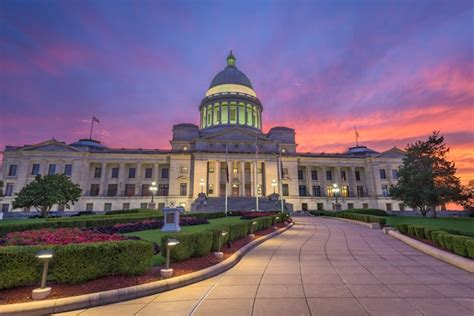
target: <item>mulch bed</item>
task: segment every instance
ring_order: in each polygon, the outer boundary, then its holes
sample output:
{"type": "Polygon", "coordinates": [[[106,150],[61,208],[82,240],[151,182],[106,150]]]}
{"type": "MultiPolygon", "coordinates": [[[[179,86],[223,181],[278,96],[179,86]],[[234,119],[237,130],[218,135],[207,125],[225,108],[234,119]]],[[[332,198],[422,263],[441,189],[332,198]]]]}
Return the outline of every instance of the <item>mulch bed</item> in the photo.
{"type": "MultiPolygon", "coordinates": [[[[141,276],[108,276],[89,281],[79,284],[60,284],[53,282],[48,282],[47,286],[52,286],[52,291],[48,299],[60,298],[65,297],[74,296],[126,287],[162,280],[160,273],[160,267],[154,267],[141,276]]],[[[170,265],[174,270],[174,276],[182,275],[204,269],[222,261],[214,257],[212,252],[206,256],[197,258],[191,258],[181,262],[171,263],[170,265]]],[[[31,294],[33,289],[37,288],[38,284],[33,286],[24,286],[0,291],[0,304],[6,304],[27,302],[32,301],[31,294]]],[[[224,254],[224,259],[229,257],[242,247],[253,240],[246,237],[233,242],[229,248],[226,244],[221,250],[224,254]]],[[[268,234],[275,230],[271,227],[254,233],[257,238],[268,234]]],[[[279,228],[285,227],[283,223],[275,225],[279,228]]]]}

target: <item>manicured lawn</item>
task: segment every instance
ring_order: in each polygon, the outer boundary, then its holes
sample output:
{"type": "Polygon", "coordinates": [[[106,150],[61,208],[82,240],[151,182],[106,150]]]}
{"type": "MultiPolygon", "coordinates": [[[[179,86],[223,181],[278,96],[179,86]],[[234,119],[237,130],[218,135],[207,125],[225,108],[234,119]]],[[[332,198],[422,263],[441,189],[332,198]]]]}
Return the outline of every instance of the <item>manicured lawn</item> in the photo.
{"type": "MultiPolygon", "coordinates": [[[[209,220],[209,224],[186,226],[181,227],[181,232],[191,233],[196,232],[202,231],[223,225],[237,223],[241,221],[240,216],[235,216],[231,217],[220,218],[209,220]]],[[[159,244],[161,243],[161,237],[165,234],[169,233],[164,233],[157,229],[155,230],[148,230],[135,232],[123,234],[129,236],[137,236],[143,239],[155,242],[159,244]]]]}
{"type": "Polygon", "coordinates": [[[4,219],[0,221],[0,225],[19,224],[26,223],[30,223],[43,222],[47,220],[43,218],[39,218],[37,219],[4,219]]]}
{"type": "Polygon", "coordinates": [[[467,232],[474,233],[474,218],[437,218],[437,219],[418,217],[413,217],[391,216],[389,217],[385,217],[388,225],[394,227],[398,224],[412,224],[432,227],[439,228],[451,229],[456,230],[467,232]]]}

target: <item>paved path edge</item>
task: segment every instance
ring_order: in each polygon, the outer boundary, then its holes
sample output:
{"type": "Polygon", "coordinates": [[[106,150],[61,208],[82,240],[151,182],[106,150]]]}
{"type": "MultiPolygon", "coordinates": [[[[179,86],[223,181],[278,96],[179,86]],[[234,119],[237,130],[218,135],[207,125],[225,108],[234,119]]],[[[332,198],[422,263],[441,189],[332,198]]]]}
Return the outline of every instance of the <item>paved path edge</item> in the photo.
{"type": "Polygon", "coordinates": [[[381,227],[382,226],[378,223],[370,223],[353,220],[348,219],[344,218],[335,217],[327,216],[323,216],[324,218],[329,219],[337,220],[355,224],[367,227],[371,229],[380,229],[381,227]]]}
{"type": "Polygon", "coordinates": [[[48,300],[14,304],[0,305],[0,315],[41,315],[64,312],[82,309],[134,299],[178,288],[210,278],[228,270],[238,263],[245,254],[262,243],[284,232],[294,226],[294,221],[287,226],[273,232],[255,240],[242,247],[231,256],[225,260],[213,266],[192,273],[163,280],[117,289],[75,296],[48,300]]]}
{"type": "Polygon", "coordinates": [[[426,254],[462,269],[469,272],[474,273],[474,261],[439,249],[424,243],[415,239],[402,234],[394,230],[388,230],[387,234],[395,238],[426,254]]]}

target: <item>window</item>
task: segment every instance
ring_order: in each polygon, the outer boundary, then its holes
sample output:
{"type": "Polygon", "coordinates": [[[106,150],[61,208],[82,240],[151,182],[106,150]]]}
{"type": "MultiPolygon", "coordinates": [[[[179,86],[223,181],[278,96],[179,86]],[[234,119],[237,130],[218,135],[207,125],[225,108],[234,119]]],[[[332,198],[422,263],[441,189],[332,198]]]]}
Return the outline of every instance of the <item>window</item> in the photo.
{"type": "Polygon", "coordinates": [[[207,126],[211,126],[212,124],[212,105],[209,105],[207,109],[207,126]]]}
{"type": "Polygon", "coordinates": [[[306,196],[306,186],[304,185],[300,185],[299,188],[299,196],[306,196]]]}
{"type": "Polygon", "coordinates": [[[247,105],[247,125],[252,126],[253,126],[254,118],[253,112],[252,110],[252,106],[248,104],[247,105]]]}
{"type": "Polygon", "coordinates": [[[96,169],[95,167],[94,174],[94,178],[100,178],[101,176],[101,174],[102,168],[98,167],[96,169]]]}
{"type": "Polygon", "coordinates": [[[326,170],[326,180],[332,181],[332,174],[331,170],[326,170]]]}
{"type": "Polygon", "coordinates": [[[7,203],[3,204],[2,205],[1,211],[4,213],[8,212],[9,210],[9,204],[5,204],[7,203]]]}
{"type": "Polygon", "coordinates": [[[308,204],[306,203],[302,203],[302,211],[308,211],[308,204]]]}
{"type": "Polygon", "coordinates": [[[34,175],[35,176],[39,174],[40,166],[40,164],[33,164],[32,167],[31,175],[34,175]]]}
{"type": "Polygon", "coordinates": [[[185,183],[181,183],[180,186],[180,196],[186,196],[187,194],[187,184],[185,183]]]}
{"type": "Polygon", "coordinates": [[[167,168],[162,168],[161,173],[161,178],[164,179],[168,179],[169,177],[169,169],[167,168]]]}
{"type": "Polygon", "coordinates": [[[287,168],[283,168],[282,170],[284,178],[286,176],[288,176],[288,169],[287,168]]]}
{"type": "Polygon", "coordinates": [[[109,184],[108,187],[107,195],[110,196],[116,196],[117,194],[118,185],[116,184],[109,184]]]}
{"type": "Polygon", "coordinates": [[[318,175],[317,170],[311,170],[311,176],[312,180],[316,180],[314,181],[318,180],[318,175]]]}
{"type": "Polygon", "coordinates": [[[118,167],[114,167],[113,169],[112,167],[112,173],[111,177],[114,178],[118,178],[119,174],[119,169],[118,167]]]}
{"type": "Polygon", "coordinates": [[[104,203],[104,211],[111,211],[112,207],[112,203],[104,203]]]}
{"type": "MultiPolygon", "coordinates": [[[[231,102],[230,111],[230,123],[233,124],[237,123],[237,112],[236,105],[232,105],[232,103],[231,102]]],[[[234,102],[233,104],[235,104],[234,102]]]]}
{"type": "Polygon", "coordinates": [[[398,170],[394,169],[392,171],[392,178],[394,179],[398,179],[398,170]]]}
{"type": "Polygon", "coordinates": [[[99,194],[99,184],[91,184],[90,192],[90,196],[98,196],[99,194]]]}
{"type": "Polygon", "coordinates": [[[187,174],[188,168],[186,166],[182,166],[184,167],[181,167],[181,173],[183,174],[187,174]]]}
{"type": "Polygon", "coordinates": [[[140,203],[140,208],[143,209],[147,209],[148,207],[148,203],[140,203]]]}
{"type": "Polygon", "coordinates": [[[390,203],[386,203],[386,211],[392,211],[392,204],[390,203]]]}
{"type": "Polygon", "coordinates": [[[208,188],[208,194],[210,195],[214,194],[214,189],[213,191],[214,187],[213,184],[210,184],[208,188]]]}
{"type": "Polygon", "coordinates": [[[134,196],[135,194],[135,185],[133,184],[126,184],[125,187],[125,195],[128,196],[134,196]]]}
{"type": "Polygon", "coordinates": [[[87,203],[86,206],[86,211],[93,211],[93,203],[87,203]]]}
{"type": "Polygon", "coordinates": [[[364,209],[368,209],[369,208],[368,203],[363,203],[362,209],[363,208],[364,209]]]}
{"type": "Polygon", "coordinates": [[[206,117],[207,117],[206,113],[207,108],[203,107],[201,110],[202,118],[201,120],[202,124],[201,124],[202,126],[200,127],[205,128],[206,126],[206,117]]]}
{"type": "Polygon", "coordinates": [[[12,196],[13,194],[13,183],[7,183],[5,189],[5,194],[3,195],[8,196],[12,196]]]}
{"type": "Polygon", "coordinates": [[[158,191],[158,195],[161,196],[168,196],[169,190],[169,186],[166,184],[162,184],[160,185],[159,186],[158,191]]]}
{"type": "Polygon", "coordinates": [[[317,203],[317,210],[319,211],[323,211],[324,210],[324,206],[323,203],[317,203]]]}
{"type": "Polygon", "coordinates": [[[313,195],[319,197],[321,196],[321,187],[319,186],[313,186],[313,195]]]}
{"type": "Polygon", "coordinates": [[[8,176],[12,176],[13,177],[17,175],[17,165],[10,165],[8,176]]]}
{"type": "Polygon", "coordinates": [[[364,193],[363,186],[357,186],[357,196],[360,197],[364,197],[364,193]]]}
{"type": "Polygon", "coordinates": [[[387,185],[382,185],[382,194],[384,197],[388,197],[389,196],[389,192],[388,187],[387,185]]]}
{"type": "Polygon", "coordinates": [[[222,104],[221,117],[221,123],[223,124],[227,124],[228,122],[228,106],[227,102],[223,102],[222,104]]]}
{"type": "Polygon", "coordinates": [[[282,195],[285,196],[289,196],[289,191],[288,184],[283,184],[282,187],[282,195]]]}
{"type": "Polygon", "coordinates": [[[131,209],[130,208],[130,203],[123,203],[122,209],[125,210],[131,209]]]}
{"type": "Polygon", "coordinates": [[[380,179],[386,179],[386,173],[385,169],[380,169],[380,179]]]}
{"type": "Polygon", "coordinates": [[[351,209],[353,209],[354,208],[354,204],[352,203],[348,203],[348,207],[346,208],[351,209]]]}
{"type": "Polygon", "coordinates": [[[129,168],[129,171],[128,178],[135,178],[136,176],[136,168],[129,168]]]}
{"type": "Polygon", "coordinates": [[[54,175],[56,171],[56,164],[50,164],[48,170],[48,175],[54,175]]]}
{"type": "Polygon", "coordinates": [[[328,185],[326,188],[326,196],[328,197],[332,197],[334,196],[333,192],[332,188],[333,190],[333,186],[332,185],[328,185]]]}
{"type": "Polygon", "coordinates": [[[246,123],[245,106],[243,103],[239,103],[239,123],[240,125],[244,125],[246,123]]]}
{"type": "Polygon", "coordinates": [[[399,210],[401,211],[405,211],[405,204],[401,203],[399,205],[399,210]]]}
{"type": "Polygon", "coordinates": [[[149,179],[152,178],[153,170],[152,168],[146,168],[145,171],[145,178],[149,179]]]}
{"type": "Polygon", "coordinates": [[[66,164],[64,168],[64,175],[71,176],[72,174],[72,164],[66,164]]]}
{"type": "Polygon", "coordinates": [[[360,171],[355,171],[355,177],[356,181],[360,181],[361,179],[360,175],[360,171]]]}
{"type": "Polygon", "coordinates": [[[299,169],[298,172],[298,180],[304,180],[304,174],[303,170],[299,169]]]}
{"type": "Polygon", "coordinates": [[[214,108],[213,121],[214,125],[218,125],[219,124],[220,112],[220,107],[219,103],[215,103],[217,104],[214,104],[214,108]]]}
{"type": "Polygon", "coordinates": [[[349,187],[347,186],[342,186],[341,189],[341,196],[344,197],[348,197],[349,195],[349,187]]]}
{"type": "Polygon", "coordinates": [[[346,172],[347,171],[340,171],[341,179],[343,181],[347,181],[346,172]]]}
{"type": "Polygon", "coordinates": [[[143,184],[142,187],[142,196],[149,196],[151,195],[150,186],[149,184],[143,184]]]}
{"type": "Polygon", "coordinates": [[[164,209],[165,205],[165,203],[161,203],[163,202],[159,203],[158,204],[158,210],[161,211],[164,209]]]}

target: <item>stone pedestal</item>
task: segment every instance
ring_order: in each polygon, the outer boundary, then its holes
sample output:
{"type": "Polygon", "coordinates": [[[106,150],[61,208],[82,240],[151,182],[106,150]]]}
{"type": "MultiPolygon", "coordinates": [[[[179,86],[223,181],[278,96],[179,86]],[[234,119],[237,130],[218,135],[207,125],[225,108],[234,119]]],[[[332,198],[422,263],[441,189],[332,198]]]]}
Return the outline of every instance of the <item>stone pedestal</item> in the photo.
{"type": "Polygon", "coordinates": [[[163,227],[160,231],[167,232],[178,232],[181,230],[179,224],[179,215],[182,210],[182,208],[165,208],[163,209],[164,217],[164,223],[163,227]]]}
{"type": "Polygon", "coordinates": [[[214,252],[214,256],[218,259],[223,259],[224,255],[223,252],[214,252]]]}
{"type": "Polygon", "coordinates": [[[169,268],[170,269],[160,269],[160,275],[164,278],[168,278],[172,276],[173,274],[173,269],[169,268]]]}
{"type": "Polygon", "coordinates": [[[253,234],[249,234],[248,237],[251,239],[255,239],[255,234],[251,233],[253,234]]]}
{"type": "Polygon", "coordinates": [[[49,295],[51,292],[51,287],[48,287],[44,288],[38,288],[33,290],[32,293],[32,299],[35,300],[39,300],[44,299],[49,296],[49,295]]]}

